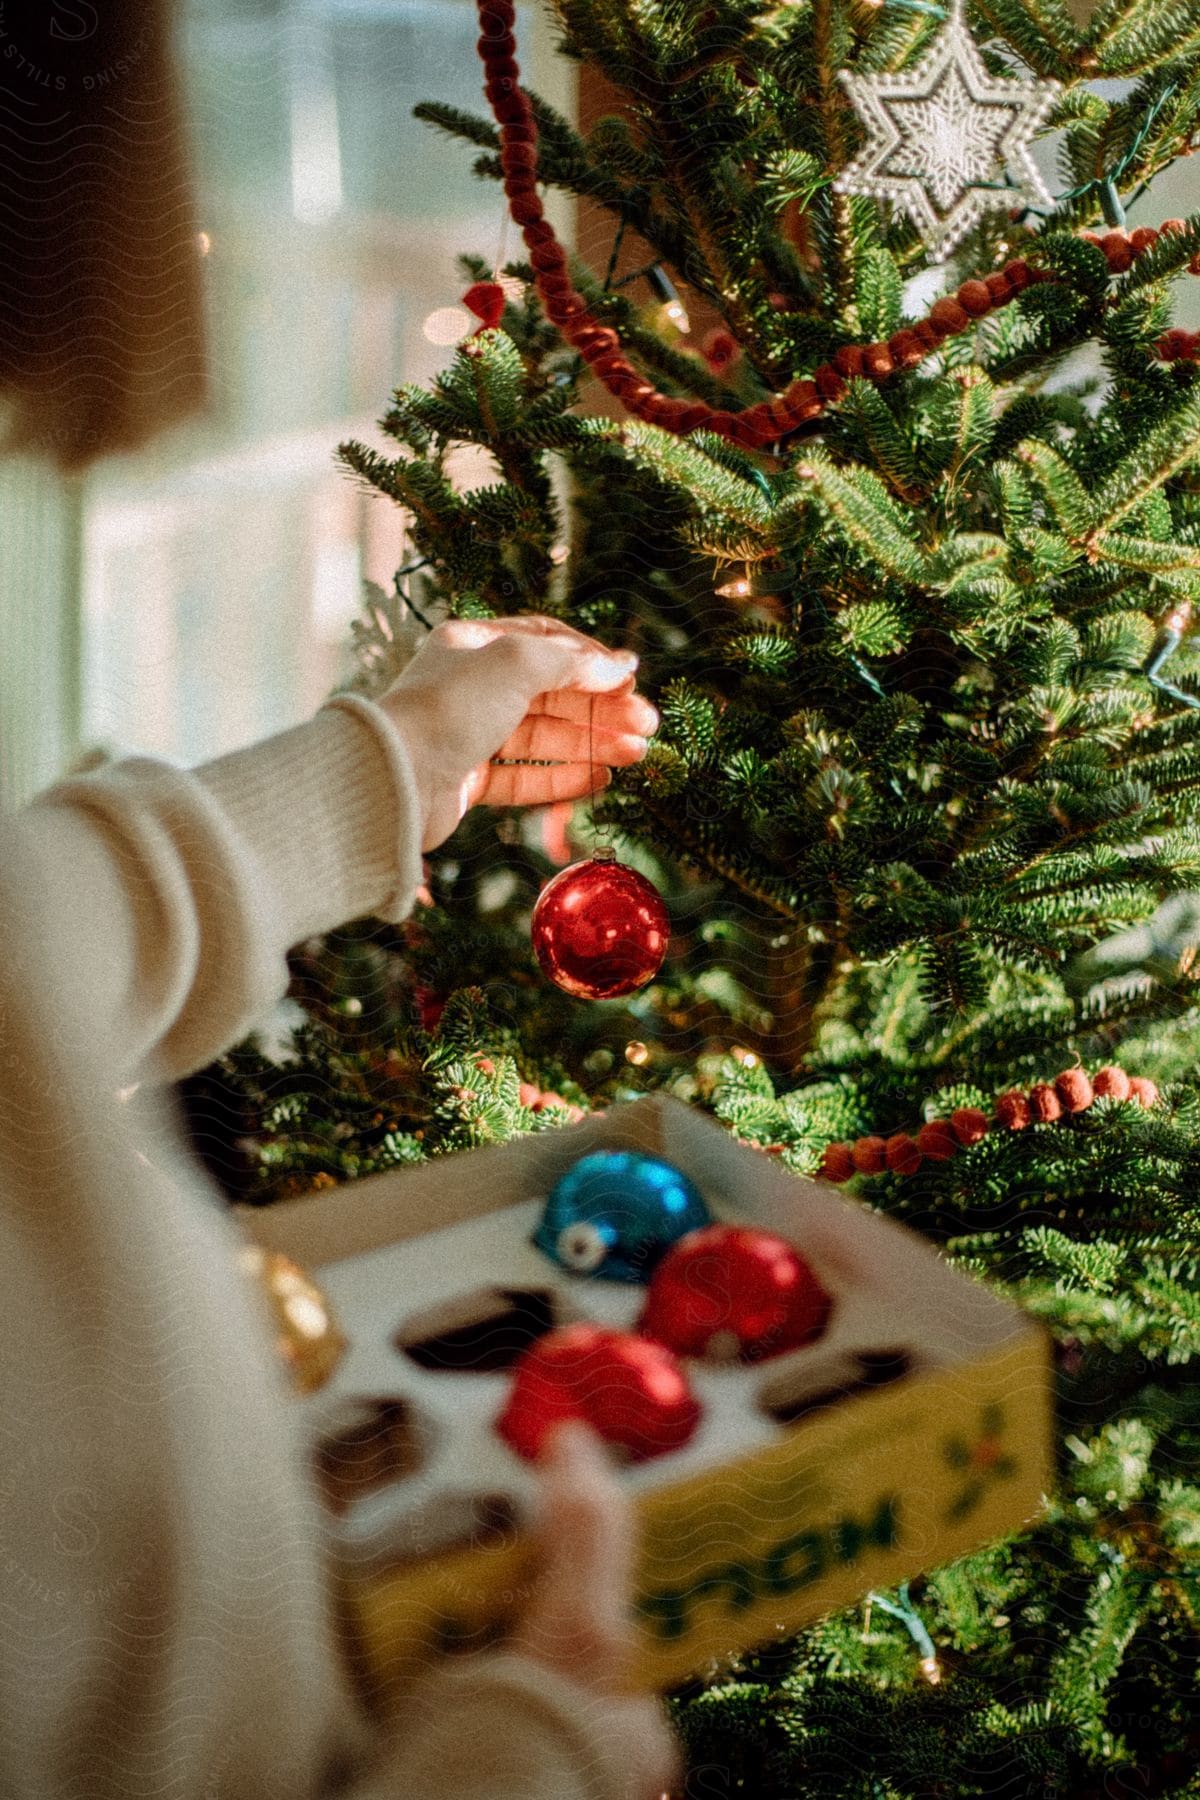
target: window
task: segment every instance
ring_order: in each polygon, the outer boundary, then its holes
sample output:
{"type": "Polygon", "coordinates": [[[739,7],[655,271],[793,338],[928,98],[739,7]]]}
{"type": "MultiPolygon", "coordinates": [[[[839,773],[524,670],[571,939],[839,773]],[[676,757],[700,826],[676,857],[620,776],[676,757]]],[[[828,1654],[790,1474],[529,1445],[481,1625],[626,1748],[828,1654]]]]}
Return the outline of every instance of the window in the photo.
{"type": "MultiPolygon", "coordinates": [[[[403,524],[397,508],[361,493],[333,461],[336,444],[350,436],[379,441],[376,420],[398,382],[427,380],[451,354],[428,315],[456,303],[462,287],[454,259],[466,249],[494,259],[503,225],[499,189],[472,176],[473,153],[410,117],[417,100],[434,98],[483,112],[475,7],[462,0],[189,0],[182,46],[194,131],[211,335],[213,405],[208,419],[90,477],[83,508],[83,740],[121,751],[144,750],[190,764],[302,719],[340,679],[364,575],[386,586],[403,556],[403,524]]],[[[517,26],[531,85],[562,107],[567,66],[553,56],[538,14],[528,7],[517,26]]]]}

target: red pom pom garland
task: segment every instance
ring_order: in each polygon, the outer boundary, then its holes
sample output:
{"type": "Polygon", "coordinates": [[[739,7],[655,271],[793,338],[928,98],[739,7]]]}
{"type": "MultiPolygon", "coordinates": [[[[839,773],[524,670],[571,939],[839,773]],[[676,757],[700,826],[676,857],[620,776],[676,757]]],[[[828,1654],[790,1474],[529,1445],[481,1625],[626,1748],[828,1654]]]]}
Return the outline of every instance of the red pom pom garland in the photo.
{"type": "MultiPolygon", "coordinates": [[[[844,392],[844,376],[860,373],[875,381],[885,380],[897,369],[913,368],[944,341],[1033,285],[1056,277],[1018,257],[987,277],[965,280],[954,295],[936,300],[926,321],[899,331],[885,342],[860,346],[862,361],[823,364],[808,378],[795,379],[781,395],[736,413],[701,402],[679,404],[642,379],[623,357],[588,359],[600,382],[634,414],[682,436],[703,427],[751,450],[765,450],[815,418],[844,392]]],[[[522,230],[529,248],[558,253],[554,260],[534,260],[535,285],[547,316],[576,349],[598,325],[566,273],[566,259],[546,219],[537,191],[537,131],[530,103],[521,87],[515,55],[515,10],[510,0],[477,0],[480,31],[477,46],[485,71],[484,91],[499,127],[501,169],[510,215],[522,230]]],[[[1122,273],[1162,235],[1185,228],[1182,221],[1168,219],[1160,230],[1142,226],[1130,234],[1120,231],[1081,234],[1102,251],[1112,273],[1122,273]]],[[[1200,257],[1192,270],[1200,273],[1200,257]]]]}
{"type": "Polygon", "coordinates": [[[866,1136],[858,1139],[849,1149],[855,1171],[870,1175],[882,1173],[886,1166],[887,1141],[877,1136],[866,1136]]]}
{"type": "Polygon", "coordinates": [[[1026,1128],[1032,1120],[1028,1102],[1023,1094],[1018,1091],[1010,1091],[1000,1095],[995,1104],[995,1117],[998,1125],[1007,1130],[1020,1130],[1026,1128]]]}
{"type": "Polygon", "coordinates": [[[951,1124],[944,1121],[934,1121],[921,1126],[916,1137],[916,1145],[922,1156],[927,1157],[932,1161],[947,1161],[959,1150],[959,1141],[951,1124]]]}
{"type": "Polygon", "coordinates": [[[1030,1114],[1033,1120],[1040,1123],[1050,1123],[1059,1119],[1062,1115],[1063,1108],[1055,1087],[1048,1084],[1037,1084],[1030,1090],[1029,1099],[1030,1114]]]}
{"type": "Polygon", "coordinates": [[[988,1132],[988,1117],[978,1108],[961,1108],[952,1113],[950,1123],[958,1143],[964,1147],[968,1147],[981,1139],[988,1132]]]}
{"type": "Polygon", "coordinates": [[[1186,361],[1195,363],[1200,361],[1200,332],[1173,328],[1166,332],[1157,340],[1156,349],[1160,359],[1166,362],[1186,361]]]}
{"type": "Polygon", "coordinates": [[[849,1144],[835,1142],[826,1147],[818,1173],[821,1178],[840,1184],[850,1179],[857,1172],[849,1144]]]}
{"type": "Polygon", "coordinates": [[[1093,1078],[1093,1090],[1096,1097],[1107,1097],[1120,1101],[1128,1100],[1130,1096],[1130,1078],[1124,1070],[1114,1065],[1109,1065],[1100,1069],[1093,1078]]]}
{"type": "Polygon", "coordinates": [[[1075,1112],[1085,1110],[1092,1105],[1094,1094],[1092,1083],[1085,1071],[1080,1068],[1065,1071],[1056,1078],[1055,1086],[1065,1112],[1075,1112]]]}
{"type": "Polygon", "coordinates": [[[914,1174],[923,1160],[922,1153],[917,1143],[906,1132],[899,1132],[890,1137],[886,1143],[885,1157],[887,1169],[897,1173],[904,1174],[914,1174]]]}
{"type": "Polygon", "coordinates": [[[924,1161],[947,1162],[962,1149],[977,1143],[991,1131],[1021,1131],[1033,1125],[1054,1123],[1090,1108],[1096,1098],[1131,1102],[1147,1110],[1159,1103],[1158,1086],[1147,1077],[1131,1077],[1117,1065],[1107,1065],[1091,1077],[1081,1067],[1062,1072],[1053,1082],[1034,1084],[1027,1093],[1012,1089],[996,1097],[991,1120],[978,1108],[957,1108],[948,1120],[933,1120],[921,1126],[914,1136],[900,1131],[886,1139],[873,1135],[861,1137],[853,1143],[832,1143],[825,1148],[818,1176],[841,1185],[857,1174],[874,1176],[886,1172],[914,1174],[924,1161]]]}

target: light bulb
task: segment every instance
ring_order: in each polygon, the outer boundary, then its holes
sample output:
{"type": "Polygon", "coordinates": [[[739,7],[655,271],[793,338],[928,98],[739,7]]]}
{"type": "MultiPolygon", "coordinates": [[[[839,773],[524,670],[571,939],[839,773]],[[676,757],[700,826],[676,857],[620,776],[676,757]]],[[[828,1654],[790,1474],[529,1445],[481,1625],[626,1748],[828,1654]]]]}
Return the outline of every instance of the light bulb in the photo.
{"type": "Polygon", "coordinates": [[[730,575],[713,590],[718,596],[734,599],[745,599],[751,596],[753,589],[748,573],[744,572],[740,575],[730,575]]]}
{"type": "Polygon", "coordinates": [[[451,306],[436,309],[427,315],[422,325],[423,336],[431,343],[441,346],[447,346],[457,343],[471,327],[472,319],[463,307],[451,306]]]}

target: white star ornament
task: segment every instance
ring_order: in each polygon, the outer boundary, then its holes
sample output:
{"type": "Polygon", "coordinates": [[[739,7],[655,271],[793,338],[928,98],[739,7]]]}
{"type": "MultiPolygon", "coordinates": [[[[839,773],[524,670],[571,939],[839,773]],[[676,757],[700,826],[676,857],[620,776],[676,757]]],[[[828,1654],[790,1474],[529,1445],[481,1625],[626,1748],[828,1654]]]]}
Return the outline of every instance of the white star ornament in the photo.
{"type": "Polygon", "coordinates": [[[945,257],[986,211],[1022,204],[1052,207],[1053,201],[1030,154],[1030,146],[1055,104],[1060,84],[1047,79],[999,80],[990,76],[962,16],[961,0],[957,0],[945,26],[918,64],[895,74],[857,74],[845,69],[840,77],[868,134],[864,148],[833,185],[837,191],[889,198],[910,216],[936,261],[945,257]]]}

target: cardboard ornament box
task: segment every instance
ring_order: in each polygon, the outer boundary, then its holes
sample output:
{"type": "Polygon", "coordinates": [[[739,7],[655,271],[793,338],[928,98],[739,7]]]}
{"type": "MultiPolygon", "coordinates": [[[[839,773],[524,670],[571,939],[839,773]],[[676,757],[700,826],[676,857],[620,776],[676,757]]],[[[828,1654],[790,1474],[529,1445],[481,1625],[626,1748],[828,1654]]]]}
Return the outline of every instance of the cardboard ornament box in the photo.
{"type": "Polygon", "coordinates": [[[716,1220],[758,1226],[793,1241],[835,1301],[825,1335],[805,1348],[754,1364],[687,1362],[704,1419],[684,1449],[619,1469],[638,1512],[636,1683],[662,1689],[865,1596],[1018,1530],[1038,1515],[1052,1475],[1050,1348],[1043,1329],[947,1264],[925,1239],[822,1183],[798,1177],[679,1101],[654,1095],[568,1127],[357,1182],[267,1209],[237,1209],[251,1240],[293,1258],[320,1282],[349,1345],[327,1385],[300,1399],[328,1501],[340,1600],[360,1679],[378,1697],[398,1690],[429,1657],[499,1638],[528,1588],[536,1475],[495,1433],[518,1347],[550,1324],[581,1319],[633,1329],[645,1288],[566,1273],[530,1242],[549,1188],[581,1155],[600,1148],[639,1149],[666,1157],[695,1181],[716,1220]]]}

